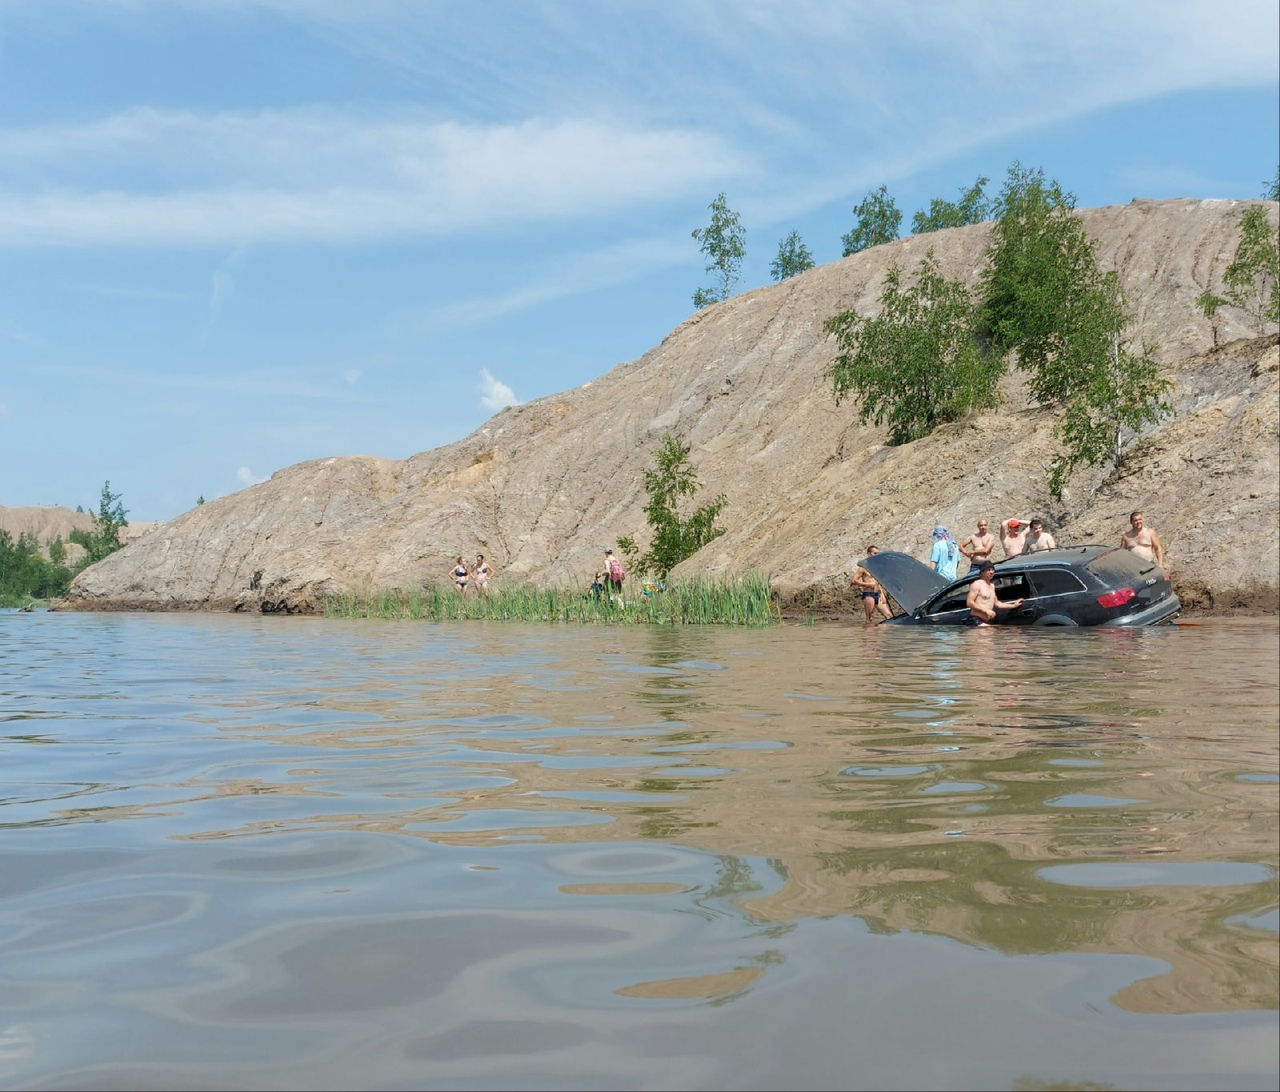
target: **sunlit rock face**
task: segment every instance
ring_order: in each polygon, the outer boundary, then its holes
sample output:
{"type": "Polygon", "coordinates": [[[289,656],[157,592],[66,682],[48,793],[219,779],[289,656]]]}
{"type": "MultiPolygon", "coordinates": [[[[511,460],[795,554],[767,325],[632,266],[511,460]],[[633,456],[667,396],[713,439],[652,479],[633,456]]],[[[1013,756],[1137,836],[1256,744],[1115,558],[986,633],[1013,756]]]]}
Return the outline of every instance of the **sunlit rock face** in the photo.
{"type": "Polygon", "coordinates": [[[1041,516],[1060,544],[1118,541],[1132,509],[1141,508],[1164,542],[1176,588],[1190,606],[1271,605],[1276,600],[1280,460],[1277,448],[1278,347],[1241,312],[1227,307],[1217,317],[1217,338],[1195,302],[1233,259],[1245,202],[1178,200],[1082,211],[1104,267],[1118,271],[1136,316],[1134,342],[1149,341],[1173,382],[1172,414],[1131,445],[1121,470],[1081,471],[1060,503],[1049,498],[1045,472],[1055,450],[1053,413],[1029,407],[1016,373],[1004,380],[1004,404],[904,447],[885,447],[883,429],[858,425],[853,403],[835,404],[825,372],[835,350],[821,324],[841,309],[872,313],[891,262],[910,270],[932,248],[945,275],[977,281],[990,228],[980,225],[900,240],[743,294],[691,316],[642,358],[616,366],[591,384],[500,412],[464,440],[399,461],[348,455],[281,469],[268,481],[193,509],[83,573],[73,584],[68,607],[316,611],[327,594],[445,582],[455,555],[487,554],[502,580],[569,585],[589,582],[605,547],[628,533],[646,542],[642,472],[665,432],[686,441],[707,497],[725,493],[724,534],[674,573],[764,571],[784,597],[849,607],[846,576],[869,542],[927,557],[931,528],[943,523],[962,539],[979,519],[1041,516]]]}

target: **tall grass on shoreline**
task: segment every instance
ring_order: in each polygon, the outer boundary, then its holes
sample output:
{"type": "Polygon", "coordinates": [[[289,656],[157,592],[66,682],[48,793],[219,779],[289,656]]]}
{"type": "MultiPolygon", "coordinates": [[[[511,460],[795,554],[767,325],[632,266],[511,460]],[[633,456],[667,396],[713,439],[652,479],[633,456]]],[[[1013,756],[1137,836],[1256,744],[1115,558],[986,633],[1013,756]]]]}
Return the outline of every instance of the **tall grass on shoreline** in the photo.
{"type": "Polygon", "coordinates": [[[665,590],[642,596],[640,583],[628,582],[621,596],[597,595],[575,588],[540,588],[530,585],[498,585],[486,596],[473,588],[462,595],[451,586],[428,586],[410,589],[373,589],[331,596],[325,600],[325,617],[333,618],[421,619],[436,621],[457,620],[674,625],[709,624],[760,626],[781,621],[780,607],[767,578],[756,573],[736,578],[710,579],[697,576],[668,586],[665,590]]]}

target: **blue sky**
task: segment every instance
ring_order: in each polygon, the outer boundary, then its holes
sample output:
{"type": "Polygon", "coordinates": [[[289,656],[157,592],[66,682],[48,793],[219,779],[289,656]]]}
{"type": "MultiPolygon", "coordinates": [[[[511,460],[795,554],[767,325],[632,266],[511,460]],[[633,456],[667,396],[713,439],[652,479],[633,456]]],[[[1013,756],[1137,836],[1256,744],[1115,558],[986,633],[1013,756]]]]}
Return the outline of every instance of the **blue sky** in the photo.
{"type": "Polygon", "coordinates": [[[134,520],[166,519],[304,459],[356,453],[399,458],[464,437],[503,405],[576,386],[649,349],[692,311],[691,293],[711,282],[690,232],[708,221],[707,204],[723,190],[748,231],[741,290],[766,283],[779,239],[797,229],[819,263],[838,259],[856,202],[884,182],[909,223],[913,212],[988,175],[995,190],[1012,161],[1042,168],[1090,207],[1145,197],[1257,197],[1280,161],[1280,7],[1272,0],[1075,0],[1071,3],[703,0],[455,3],[447,0],[0,0],[0,505],[95,505],[107,478],[134,520]]]}

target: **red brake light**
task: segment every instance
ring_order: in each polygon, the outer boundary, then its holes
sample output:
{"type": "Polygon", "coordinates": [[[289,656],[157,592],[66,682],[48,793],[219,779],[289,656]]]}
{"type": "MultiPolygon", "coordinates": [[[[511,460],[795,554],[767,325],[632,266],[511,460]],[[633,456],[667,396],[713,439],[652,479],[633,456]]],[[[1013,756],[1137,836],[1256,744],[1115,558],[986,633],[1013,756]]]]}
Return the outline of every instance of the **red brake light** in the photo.
{"type": "Polygon", "coordinates": [[[1098,597],[1097,602],[1105,608],[1112,608],[1121,606],[1128,602],[1135,597],[1136,593],[1134,589],[1127,587],[1108,592],[1098,597]]]}

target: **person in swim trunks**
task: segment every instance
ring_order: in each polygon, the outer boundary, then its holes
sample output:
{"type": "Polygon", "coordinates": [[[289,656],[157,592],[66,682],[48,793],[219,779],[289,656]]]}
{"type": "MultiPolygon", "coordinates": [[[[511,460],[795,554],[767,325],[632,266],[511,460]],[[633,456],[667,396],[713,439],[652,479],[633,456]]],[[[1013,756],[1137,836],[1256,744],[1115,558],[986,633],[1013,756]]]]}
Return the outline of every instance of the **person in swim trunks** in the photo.
{"type": "Polygon", "coordinates": [[[970,614],[964,619],[964,625],[975,628],[986,626],[995,621],[999,611],[1015,609],[1023,603],[1023,598],[1008,602],[1002,602],[998,600],[993,584],[996,570],[994,562],[986,561],[979,566],[979,576],[970,586],[966,601],[970,614]]]}
{"type": "MultiPolygon", "coordinates": [[[[885,599],[884,589],[866,569],[859,565],[850,579],[852,585],[859,589],[866,616],[866,624],[874,624],[877,611],[886,619],[892,618],[892,612],[885,599]]],[[[868,556],[874,556],[878,551],[878,546],[871,545],[866,548],[868,556]]]]}

